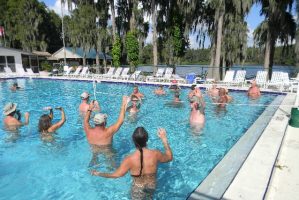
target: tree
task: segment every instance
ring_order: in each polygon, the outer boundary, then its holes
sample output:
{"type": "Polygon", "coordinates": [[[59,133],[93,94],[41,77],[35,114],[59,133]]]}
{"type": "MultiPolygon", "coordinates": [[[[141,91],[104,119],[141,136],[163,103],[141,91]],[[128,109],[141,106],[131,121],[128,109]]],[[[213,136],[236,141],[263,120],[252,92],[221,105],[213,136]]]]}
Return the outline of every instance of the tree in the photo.
{"type": "Polygon", "coordinates": [[[115,36],[115,39],[113,44],[112,51],[113,64],[115,67],[119,67],[120,66],[121,50],[121,41],[119,37],[117,36],[115,36]]]}
{"type": "Polygon", "coordinates": [[[283,46],[288,46],[290,42],[294,39],[296,30],[296,24],[290,12],[293,4],[293,0],[276,1],[266,0],[259,0],[258,2],[262,4],[261,14],[265,16],[265,20],[255,29],[254,34],[254,38],[258,45],[265,49],[264,69],[268,71],[268,75],[271,79],[272,72],[273,60],[275,51],[275,47],[278,40],[283,46]]]}
{"type": "Polygon", "coordinates": [[[131,31],[127,33],[126,40],[126,48],[128,56],[128,59],[131,67],[130,71],[133,72],[134,72],[136,67],[139,63],[139,46],[136,33],[132,31],[131,31]]]}
{"type": "Polygon", "coordinates": [[[49,11],[44,4],[36,0],[9,0],[7,1],[0,2],[1,8],[5,8],[2,12],[0,17],[2,24],[5,28],[5,33],[8,44],[7,46],[16,48],[20,48],[28,51],[37,50],[41,50],[45,51],[48,50],[52,52],[58,49],[58,47],[61,43],[59,26],[60,26],[59,18],[53,11],[49,11]]]}
{"type": "Polygon", "coordinates": [[[83,5],[78,5],[78,7],[77,8],[73,10],[69,24],[67,24],[67,30],[68,30],[67,34],[70,41],[74,48],[78,47],[82,47],[83,51],[83,65],[86,65],[86,56],[87,54],[94,45],[94,37],[95,39],[97,33],[96,22],[96,14],[94,10],[93,6],[86,4],[87,5],[81,4],[83,5]]]}

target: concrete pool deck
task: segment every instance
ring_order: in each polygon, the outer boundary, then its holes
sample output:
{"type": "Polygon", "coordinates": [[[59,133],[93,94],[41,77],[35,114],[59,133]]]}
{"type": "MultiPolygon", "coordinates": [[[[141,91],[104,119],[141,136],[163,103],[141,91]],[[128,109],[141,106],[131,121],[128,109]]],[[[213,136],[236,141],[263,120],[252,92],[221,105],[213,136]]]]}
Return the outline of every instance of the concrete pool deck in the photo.
{"type": "MultiPolygon", "coordinates": [[[[294,158],[294,154],[299,153],[299,137],[294,134],[288,133],[291,130],[299,133],[299,129],[290,127],[286,130],[288,123],[291,107],[282,105],[294,105],[296,94],[288,94],[283,100],[273,116],[273,110],[270,105],[264,112],[240,139],[190,196],[189,199],[205,199],[209,200],[214,199],[265,199],[266,196],[269,199],[296,199],[298,196],[298,177],[299,179],[298,165],[294,158]],[[292,173],[287,173],[277,172],[277,156],[283,164],[288,166],[292,173]],[[286,183],[291,181],[292,187],[280,187],[286,183]],[[288,143],[295,144],[286,146],[286,141],[292,141],[288,143]],[[266,124],[265,130],[259,130],[266,124]],[[284,152],[294,152],[290,154],[284,152]],[[276,195],[279,191],[280,196],[276,195]],[[284,138],[285,136],[285,142],[282,142],[284,138]],[[269,116],[271,120],[268,122],[269,116]],[[287,196],[291,194],[295,196],[287,196]]],[[[278,104],[279,96],[271,104],[278,104]]]]}

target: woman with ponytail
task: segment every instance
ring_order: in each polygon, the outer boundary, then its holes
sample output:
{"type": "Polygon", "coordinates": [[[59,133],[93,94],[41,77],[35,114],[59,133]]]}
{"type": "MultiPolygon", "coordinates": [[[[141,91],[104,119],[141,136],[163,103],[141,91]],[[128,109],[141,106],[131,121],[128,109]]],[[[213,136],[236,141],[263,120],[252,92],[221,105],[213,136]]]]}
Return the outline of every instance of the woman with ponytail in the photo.
{"type": "Polygon", "coordinates": [[[146,147],[148,139],[148,134],[146,130],[142,127],[135,128],[132,138],[136,148],[136,151],[130,155],[126,157],[119,167],[115,172],[110,174],[106,173],[102,173],[95,170],[91,170],[91,174],[95,176],[100,176],[110,178],[116,178],[124,176],[129,170],[133,179],[132,191],[131,195],[133,199],[151,199],[153,193],[155,189],[156,181],[157,166],[159,162],[167,162],[171,161],[173,157],[172,152],[168,143],[165,129],[159,128],[158,131],[158,136],[161,140],[163,144],[165,149],[165,154],[158,150],[151,150],[146,147]]]}

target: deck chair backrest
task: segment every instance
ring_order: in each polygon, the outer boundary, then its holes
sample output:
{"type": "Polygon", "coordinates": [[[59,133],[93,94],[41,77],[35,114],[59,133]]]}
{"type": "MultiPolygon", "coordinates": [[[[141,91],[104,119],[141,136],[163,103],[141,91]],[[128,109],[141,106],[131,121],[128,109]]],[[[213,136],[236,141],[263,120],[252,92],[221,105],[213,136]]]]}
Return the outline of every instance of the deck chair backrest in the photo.
{"type": "Polygon", "coordinates": [[[225,75],[224,80],[223,78],[223,82],[233,82],[235,71],[233,70],[228,70],[225,75]]]}
{"type": "Polygon", "coordinates": [[[121,73],[123,69],[122,67],[118,67],[115,72],[114,75],[114,76],[118,76],[116,77],[120,76],[121,73]]]}
{"type": "MultiPolygon", "coordinates": [[[[74,75],[79,75],[80,72],[82,68],[80,65],[79,68],[78,66],[73,74],[74,75]]],[[[70,70],[68,69],[65,74],[70,74],[71,68],[70,70]]]]}
{"type": "Polygon", "coordinates": [[[164,73],[164,78],[169,79],[171,78],[173,72],[173,68],[166,68],[165,75],[164,73]]]}
{"type": "MultiPolygon", "coordinates": [[[[74,67],[70,67],[66,69],[68,70],[65,71],[65,75],[69,75],[71,72],[73,68],[74,67]]],[[[79,68],[78,66],[77,70],[79,68]]],[[[80,69],[79,70],[80,72],[80,69]]]]}
{"type": "Polygon", "coordinates": [[[270,82],[271,83],[277,83],[282,81],[282,72],[278,71],[274,71],[272,74],[272,76],[270,82]]]}
{"type": "Polygon", "coordinates": [[[129,68],[124,68],[122,72],[121,76],[127,76],[129,71],[129,68]]]}
{"type": "Polygon", "coordinates": [[[290,79],[289,81],[289,74],[286,72],[282,72],[281,75],[281,81],[285,84],[289,83],[290,79]]]}
{"type": "Polygon", "coordinates": [[[27,74],[30,75],[35,75],[31,68],[27,68],[27,74]]]}
{"type": "Polygon", "coordinates": [[[262,84],[266,83],[267,79],[268,72],[266,71],[258,71],[256,77],[256,83],[258,84],[262,84]]]}
{"type": "Polygon", "coordinates": [[[157,72],[156,73],[156,77],[162,77],[164,73],[165,69],[166,68],[158,68],[157,72]]]}
{"type": "Polygon", "coordinates": [[[80,75],[86,75],[88,72],[88,67],[83,67],[82,71],[81,71],[80,75]]]}
{"type": "Polygon", "coordinates": [[[245,81],[246,71],[244,70],[238,70],[236,73],[236,75],[234,81],[235,82],[239,82],[237,83],[244,82],[245,81]]]}
{"type": "Polygon", "coordinates": [[[9,73],[9,74],[13,73],[11,69],[12,68],[6,67],[4,67],[4,69],[5,73],[9,73]]]}
{"type": "Polygon", "coordinates": [[[137,70],[131,75],[131,79],[132,79],[136,80],[140,74],[142,72],[137,70]]]}
{"type": "Polygon", "coordinates": [[[26,75],[26,73],[23,67],[19,67],[17,68],[16,69],[16,73],[19,75],[26,75]]]}
{"type": "Polygon", "coordinates": [[[107,73],[107,75],[113,75],[115,69],[116,68],[113,67],[109,68],[109,69],[107,73]]]}

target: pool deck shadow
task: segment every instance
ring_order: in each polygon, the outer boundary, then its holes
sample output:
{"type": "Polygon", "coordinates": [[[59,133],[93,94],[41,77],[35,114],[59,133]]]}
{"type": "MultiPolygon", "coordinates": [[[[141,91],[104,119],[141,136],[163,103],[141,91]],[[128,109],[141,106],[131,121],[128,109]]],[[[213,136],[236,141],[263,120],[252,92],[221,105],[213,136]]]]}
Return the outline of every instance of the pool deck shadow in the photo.
{"type": "Polygon", "coordinates": [[[283,105],[293,105],[295,101],[295,94],[289,94],[286,96],[279,96],[270,104],[274,105],[281,104],[280,108],[268,106],[256,121],[239,140],[230,150],[225,156],[188,198],[192,200],[198,199],[202,200],[219,199],[264,199],[270,180],[275,163],[280,149],[287,125],[291,108],[289,107],[283,107],[283,105]]]}

